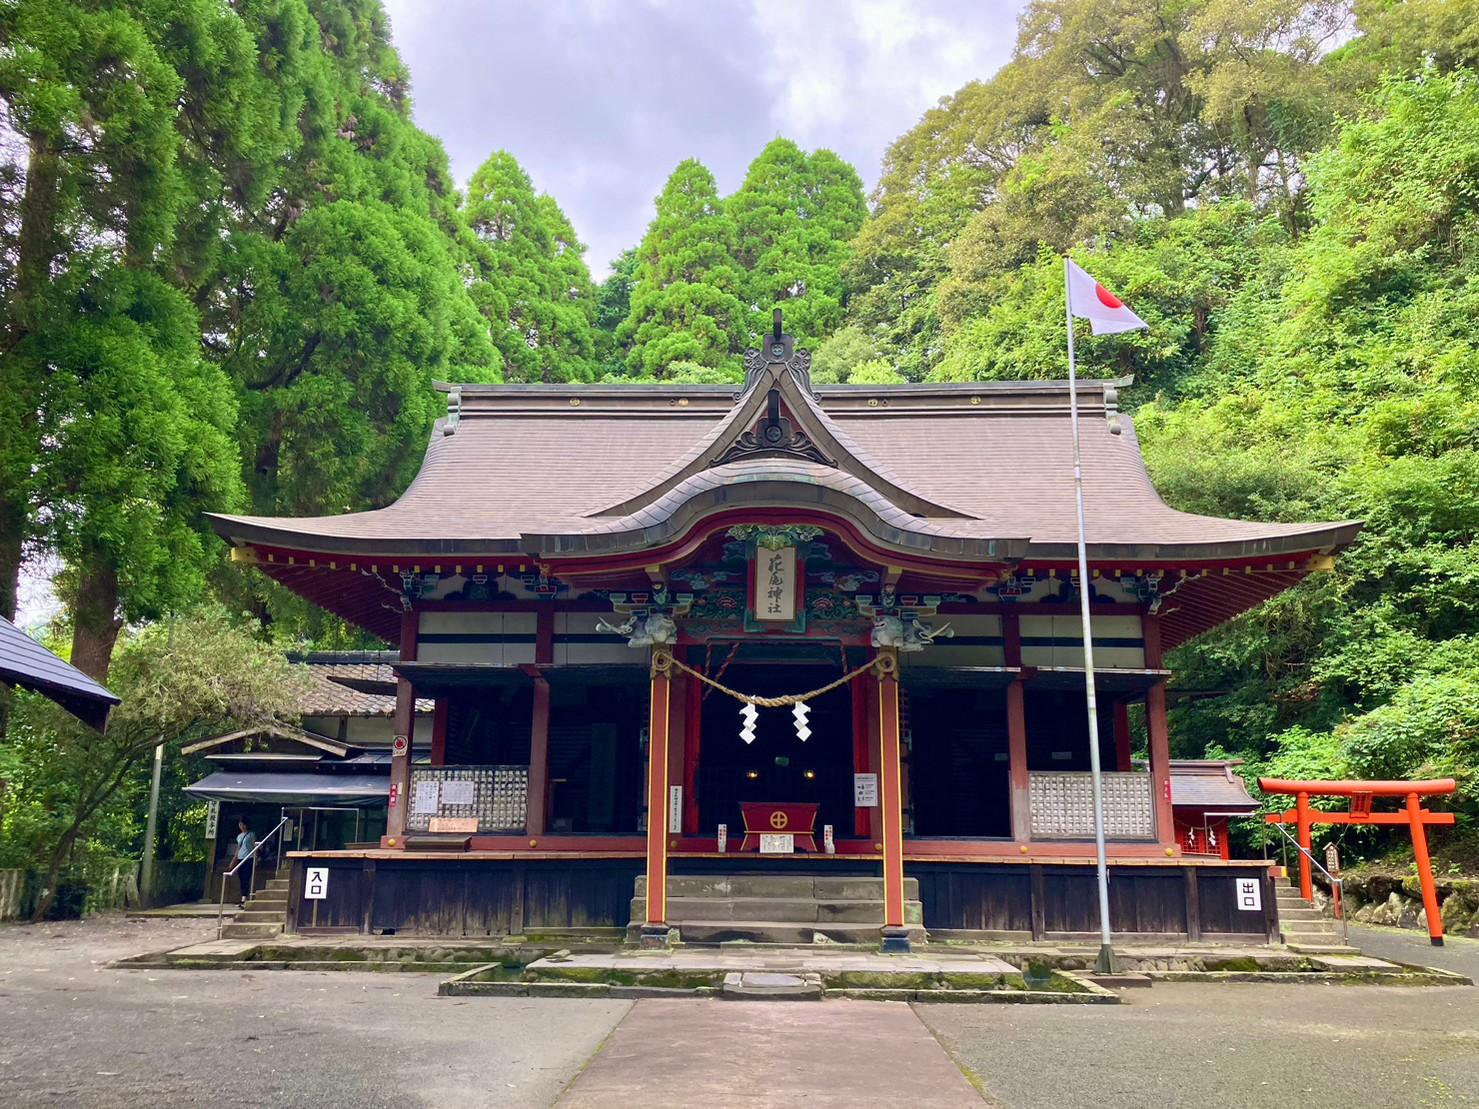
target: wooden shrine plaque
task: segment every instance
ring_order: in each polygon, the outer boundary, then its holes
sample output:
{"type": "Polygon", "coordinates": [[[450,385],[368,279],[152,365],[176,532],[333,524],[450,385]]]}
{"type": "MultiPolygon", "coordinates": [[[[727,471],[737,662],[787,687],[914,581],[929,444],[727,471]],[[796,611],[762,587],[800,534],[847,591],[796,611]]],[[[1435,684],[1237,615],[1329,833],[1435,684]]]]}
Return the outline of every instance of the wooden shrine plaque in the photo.
{"type": "Polygon", "coordinates": [[[478,817],[432,817],[429,822],[428,831],[434,833],[476,833],[478,829],[478,817]]]}

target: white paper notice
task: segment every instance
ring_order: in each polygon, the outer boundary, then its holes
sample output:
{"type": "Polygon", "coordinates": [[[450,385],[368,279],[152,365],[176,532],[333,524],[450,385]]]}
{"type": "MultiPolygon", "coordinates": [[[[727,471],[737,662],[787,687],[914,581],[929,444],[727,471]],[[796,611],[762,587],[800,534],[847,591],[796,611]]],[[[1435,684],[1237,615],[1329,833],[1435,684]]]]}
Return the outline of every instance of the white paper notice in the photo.
{"type": "Polygon", "coordinates": [[[457,780],[452,780],[441,783],[441,804],[447,806],[459,805],[468,806],[475,804],[475,789],[473,781],[457,780]]]}
{"type": "Polygon", "coordinates": [[[762,854],[780,853],[789,854],[794,853],[794,836],[790,834],[767,834],[760,834],[760,850],[762,854]]]}
{"type": "Polygon", "coordinates": [[[854,777],[854,805],[861,808],[874,807],[878,806],[878,776],[873,773],[856,773],[854,777]]]}
{"type": "Polygon", "coordinates": [[[439,783],[435,781],[417,781],[412,803],[412,814],[436,814],[439,806],[439,783]]]}
{"type": "Polygon", "coordinates": [[[675,833],[681,830],[683,813],[683,787],[679,785],[671,785],[669,792],[668,831],[675,833]]]}

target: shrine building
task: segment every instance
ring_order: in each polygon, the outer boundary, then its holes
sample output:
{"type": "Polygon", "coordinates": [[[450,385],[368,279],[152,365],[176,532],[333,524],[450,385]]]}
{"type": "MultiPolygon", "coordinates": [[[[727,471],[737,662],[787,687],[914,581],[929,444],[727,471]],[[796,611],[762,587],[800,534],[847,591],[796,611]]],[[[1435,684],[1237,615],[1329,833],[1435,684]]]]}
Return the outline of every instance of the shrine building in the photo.
{"type": "MultiPolygon", "coordinates": [[[[323,518],[212,517],[234,558],[399,649],[392,680],[365,690],[396,695],[385,833],[376,844],[293,853],[288,928],[407,934],[679,935],[683,941],[880,942],[894,949],[929,938],[1071,939],[1098,936],[1089,745],[1078,590],[1091,590],[1112,923],[1117,937],[1278,940],[1266,862],[1229,855],[1225,833],[1198,836],[1173,809],[1165,653],[1331,565],[1358,523],[1258,524],[1175,512],[1156,495],[1113,381],[1080,382],[1090,581],[1079,581],[1067,382],[812,386],[809,355],[778,330],[746,358],[745,385],[452,385],[415,482],[388,508],[323,518]],[[1256,908],[1237,897],[1238,878],[1263,887],[1256,908]],[[327,884],[304,896],[307,868],[327,871],[327,884]]],[[[1212,793],[1197,812],[1228,816],[1212,793]]]]}

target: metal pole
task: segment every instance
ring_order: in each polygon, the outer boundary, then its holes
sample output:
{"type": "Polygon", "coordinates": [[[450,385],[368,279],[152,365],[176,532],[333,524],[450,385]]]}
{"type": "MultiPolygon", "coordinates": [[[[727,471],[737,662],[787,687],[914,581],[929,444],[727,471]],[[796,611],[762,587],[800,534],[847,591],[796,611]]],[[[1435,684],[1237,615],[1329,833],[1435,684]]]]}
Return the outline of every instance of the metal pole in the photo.
{"type": "Polygon", "coordinates": [[[147,813],[141,880],[141,901],[148,906],[153,906],[153,883],[155,864],[155,850],[158,810],[164,750],[164,744],[159,742],[154,749],[151,784],[147,813]]]}
{"type": "Polygon", "coordinates": [[[1082,636],[1084,652],[1086,703],[1089,737],[1101,942],[1097,963],[1098,973],[1115,973],[1116,961],[1111,941],[1099,730],[1098,726],[1090,608],[1091,589],[1086,546],[1086,526],[1077,395],[1073,316],[1069,283],[1069,261],[1065,256],[1064,267],[1068,352],[1070,414],[1072,428],[1073,462],[1077,519],[1077,548],[1082,636]]]}

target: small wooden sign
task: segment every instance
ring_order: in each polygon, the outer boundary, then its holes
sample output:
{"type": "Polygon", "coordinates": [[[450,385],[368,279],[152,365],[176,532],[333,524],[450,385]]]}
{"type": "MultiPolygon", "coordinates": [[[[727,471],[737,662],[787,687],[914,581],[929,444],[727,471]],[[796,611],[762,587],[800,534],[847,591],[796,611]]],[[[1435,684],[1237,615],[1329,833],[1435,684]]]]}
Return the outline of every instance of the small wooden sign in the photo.
{"type": "Polygon", "coordinates": [[[754,610],[756,619],[763,622],[792,623],[796,618],[797,567],[797,549],[789,546],[777,549],[757,548],[755,554],[754,610]]]}
{"type": "Polygon", "coordinates": [[[768,833],[760,835],[760,854],[794,854],[794,834],[775,834],[768,833]]]}
{"type": "Polygon", "coordinates": [[[478,829],[478,819],[474,817],[432,817],[429,822],[429,831],[433,833],[476,833],[478,829]]]}

